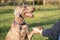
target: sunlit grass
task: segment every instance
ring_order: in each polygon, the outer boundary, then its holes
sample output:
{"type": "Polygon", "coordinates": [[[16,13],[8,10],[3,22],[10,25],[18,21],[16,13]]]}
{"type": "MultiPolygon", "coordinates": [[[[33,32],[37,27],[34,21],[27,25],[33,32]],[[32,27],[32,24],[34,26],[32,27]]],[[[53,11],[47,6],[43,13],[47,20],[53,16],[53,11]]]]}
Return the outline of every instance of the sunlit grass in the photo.
{"type": "MultiPolygon", "coordinates": [[[[50,7],[52,6],[33,6],[37,9],[36,10],[34,13],[34,18],[25,18],[25,20],[28,25],[30,30],[33,28],[31,27],[42,26],[46,29],[47,28],[48,28],[52,27],[54,24],[55,23],[59,20],[60,20],[60,11],[59,7],[55,6],[50,7]]],[[[6,35],[11,25],[13,20],[14,20],[14,16],[13,12],[16,6],[3,6],[1,7],[0,8],[0,40],[5,40],[6,35]]],[[[37,34],[33,36],[32,39],[33,40],[47,40],[49,38],[41,36],[40,34],[37,34]]]]}

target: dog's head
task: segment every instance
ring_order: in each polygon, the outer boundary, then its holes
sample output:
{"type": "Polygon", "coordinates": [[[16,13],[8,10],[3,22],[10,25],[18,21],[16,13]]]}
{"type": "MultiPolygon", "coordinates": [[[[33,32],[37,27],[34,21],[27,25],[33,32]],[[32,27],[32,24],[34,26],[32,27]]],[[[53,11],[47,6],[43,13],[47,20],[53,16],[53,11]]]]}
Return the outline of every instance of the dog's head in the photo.
{"type": "Polygon", "coordinates": [[[30,18],[34,17],[33,13],[35,9],[36,8],[32,7],[24,5],[25,6],[19,6],[15,9],[14,13],[16,17],[24,17],[22,18],[26,17],[30,17],[30,18]]]}

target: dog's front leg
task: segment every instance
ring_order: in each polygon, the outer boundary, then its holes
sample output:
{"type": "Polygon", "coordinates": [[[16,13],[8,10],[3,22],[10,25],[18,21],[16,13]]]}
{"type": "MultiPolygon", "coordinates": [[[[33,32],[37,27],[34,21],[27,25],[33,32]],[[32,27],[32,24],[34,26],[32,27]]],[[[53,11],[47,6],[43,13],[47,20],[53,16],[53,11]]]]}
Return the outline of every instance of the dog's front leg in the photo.
{"type": "Polygon", "coordinates": [[[32,30],[28,35],[28,40],[32,40],[31,39],[34,34],[34,30],[32,30]]]}
{"type": "Polygon", "coordinates": [[[28,40],[32,40],[31,39],[34,33],[34,31],[33,29],[30,33],[29,30],[29,29],[27,25],[24,25],[22,29],[26,31],[23,31],[27,34],[28,40]]]}

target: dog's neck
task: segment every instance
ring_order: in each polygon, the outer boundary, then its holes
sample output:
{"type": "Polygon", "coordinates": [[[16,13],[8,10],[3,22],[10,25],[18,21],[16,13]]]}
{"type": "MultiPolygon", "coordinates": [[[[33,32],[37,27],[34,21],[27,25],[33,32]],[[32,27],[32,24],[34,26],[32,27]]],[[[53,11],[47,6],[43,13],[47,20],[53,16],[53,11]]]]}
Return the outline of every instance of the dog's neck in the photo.
{"type": "Polygon", "coordinates": [[[24,18],[20,17],[15,17],[15,23],[19,24],[20,25],[24,24],[25,22],[24,18]]]}

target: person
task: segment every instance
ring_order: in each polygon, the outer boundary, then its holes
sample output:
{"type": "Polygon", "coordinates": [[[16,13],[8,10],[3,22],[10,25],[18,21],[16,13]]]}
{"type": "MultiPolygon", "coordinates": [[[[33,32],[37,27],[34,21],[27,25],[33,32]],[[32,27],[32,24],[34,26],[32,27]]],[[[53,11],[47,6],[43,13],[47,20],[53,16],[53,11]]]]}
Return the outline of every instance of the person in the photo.
{"type": "Polygon", "coordinates": [[[40,30],[36,28],[34,28],[32,29],[36,32],[34,33],[39,33],[43,36],[50,38],[54,40],[60,40],[60,21],[59,21],[50,28],[40,30]]]}

